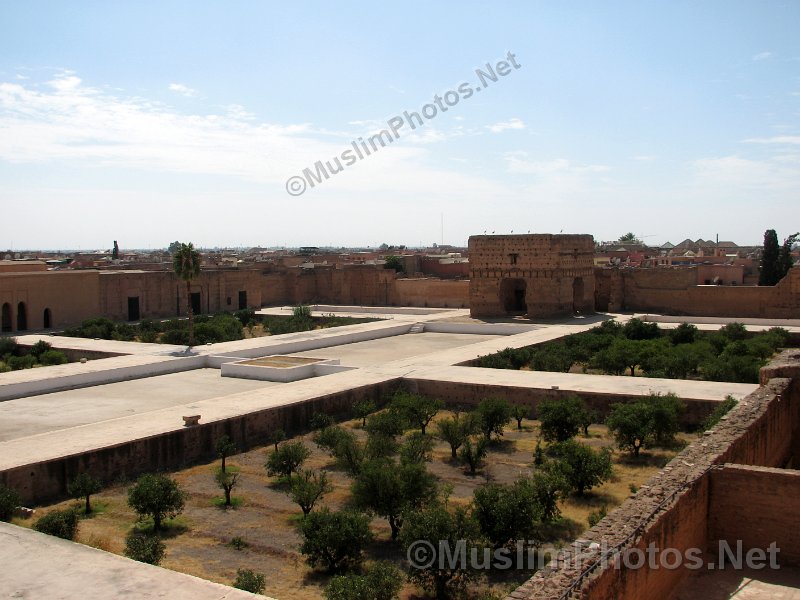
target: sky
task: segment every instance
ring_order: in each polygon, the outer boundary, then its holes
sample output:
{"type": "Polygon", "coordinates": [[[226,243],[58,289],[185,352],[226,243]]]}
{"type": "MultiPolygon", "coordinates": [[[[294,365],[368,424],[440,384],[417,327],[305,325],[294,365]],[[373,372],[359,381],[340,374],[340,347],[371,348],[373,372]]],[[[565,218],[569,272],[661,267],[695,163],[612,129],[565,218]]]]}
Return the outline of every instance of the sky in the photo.
{"type": "Polygon", "coordinates": [[[629,231],[651,244],[701,238],[759,244],[766,229],[775,228],[782,239],[800,228],[800,1],[727,1],[535,2],[215,2],[207,1],[53,2],[0,0],[0,249],[104,249],[118,239],[121,249],[160,248],[177,239],[201,246],[351,246],[465,244],[470,235],[489,233],[590,233],[598,240],[612,240],[629,231]],[[359,158],[354,147],[383,131],[383,145],[359,158]],[[323,178],[315,165],[330,163],[336,172],[323,178]]]}

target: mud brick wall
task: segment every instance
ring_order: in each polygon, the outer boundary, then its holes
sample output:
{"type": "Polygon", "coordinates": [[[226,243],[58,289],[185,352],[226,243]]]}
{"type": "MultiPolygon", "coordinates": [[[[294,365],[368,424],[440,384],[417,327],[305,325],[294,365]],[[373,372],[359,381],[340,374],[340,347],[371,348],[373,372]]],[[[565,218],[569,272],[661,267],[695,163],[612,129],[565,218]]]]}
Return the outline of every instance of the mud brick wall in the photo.
{"type": "Polygon", "coordinates": [[[473,317],[503,316],[507,314],[504,298],[504,281],[521,280],[525,281],[525,300],[528,315],[534,317],[547,317],[572,314],[575,303],[580,310],[591,312],[594,308],[594,269],[593,264],[594,242],[591,235],[528,234],[524,235],[493,235],[473,236],[469,237],[470,285],[470,310],[473,317]],[[575,299],[573,292],[573,283],[577,278],[582,282],[582,293],[575,299]]]}
{"type": "Polygon", "coordinates": [[[595,306],[598,311],[625,311],[648,312],[676,315],[769,318],[800,318],[800,267],[793,268],[786,277],[775,286],[697,286],[697,266],[684,268],[620,269],[599,268],[595,269],[595,306]]]}
{"type": "Polygon", "coordinates": [[[731,548],[736,548],[736,541],[741,539],[744,551],[754,548],[767,549],[774,541],[780,550],[777,556],[779,565],[800,565],[800,471],[738,465],[726,465],[723,469],[711,473],[710,482],[708,531],[709,551],[717,551],[717,540],[726,540],[731,548]]]}

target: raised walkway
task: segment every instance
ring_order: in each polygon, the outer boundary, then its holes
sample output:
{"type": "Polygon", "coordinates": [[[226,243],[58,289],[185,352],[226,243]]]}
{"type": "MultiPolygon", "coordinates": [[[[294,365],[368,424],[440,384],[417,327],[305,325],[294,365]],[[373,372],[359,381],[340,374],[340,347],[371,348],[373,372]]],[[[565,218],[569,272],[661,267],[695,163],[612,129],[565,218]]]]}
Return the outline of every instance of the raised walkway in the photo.
{"type": "MultiPolygon", "coordinates": [[[[0,471],[100,449],[182,430],[184,414],[202,414],[202,423],[219,421],[331,394],[403,379],[549,390],[553,387],[578,392],[632,395],[671,391],[686,399],[721,400],[729,394],[740,398],[755,389],[755,385],[468,368],[458,365],[504,348],[528,346],[587,330],[608,316],[571,319],[550,323],[483,323],[469,318],[466,310],[430,311],[426,314],[402,312],[388,307],[365,315],[352,306],[336,314],[389,317],[381,321],[303,333],[250,339],[194,348],[189,354],[182,347],[45,336],[21,336],[20,342],[31,345],[41,338],[57,346],[126,354],[116,357],[0,375],[0,399],[19,397],[0,403],[0,416],[6,424],[6,441],[0,441],[0,471]],[[221,357],[247,357],[316,351],[323,356],[362,357],[354,370],[284,384],[216,382],[186,401],[186,378],[180,372],[217,366],[221,357]],[[446,344],[431,334],[408,333],[420,323],[424,332],[442,331],[456,338],[446,344]],[[83,399],[85,406],[71,415],[68,399],[83,399]],[[145,378],[153,378],[141,387],[115,388],[145,378]],[[119,414],[116,403],[134,414],[119,414]],[[151,396],[166,396],[153,404],[151,396]],[[54,392],[77,388],[81,393],[70,392],[54,392]],[[408,335],[402,345],[397,335],[408,335]]],[[[84,599],[104,598],[236,599],[254,596],[228,587],[137,562],[5,524],[0,524],[0,591],[7,597],[84,599]]],[[[337,311],[335,307],[320,307],[320,315],[337,311]]],[[[625,322],[631,315],[611,315],[625,322]]]]}

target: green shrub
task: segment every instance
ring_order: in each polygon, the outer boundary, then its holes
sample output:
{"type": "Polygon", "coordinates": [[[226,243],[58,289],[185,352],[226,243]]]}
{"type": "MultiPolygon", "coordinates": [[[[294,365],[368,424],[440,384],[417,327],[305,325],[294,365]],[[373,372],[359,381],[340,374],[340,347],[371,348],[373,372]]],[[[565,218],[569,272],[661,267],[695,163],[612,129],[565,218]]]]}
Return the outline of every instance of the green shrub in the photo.
{"type": "Polygon", "coordinates": [[[319,511],[312,512],[301,522],[300,531],[303,540],[300,550],[306,557],[308,563],[313,567],[320,565],[325,567],[330,572],[336,572],[345,567],[359,563],[362,559],[362,552],[367,543],[371,541],[372,535],[369,526],[369,517],[361,513],[345,510],[333,512],[326,507],[319,511]]]}
{"type": "Polygon", "coordinates": [[[439,420],[435,423],[436,431],[436,436],[448,443],[451,449],[451,458],[456,460],[458,450],[470,436],[480,432],[479,419],[475,413],[467,413],[465,415],[457,414],[449,418],[439,420]]]}
{"type": "Polygon", "coordinates": [[[369,399],[363,399],[354,403],[352,409],[355,417],[362,419],[362,427],[366,425],[366,418],[377,409],[375,402],[369,399]]]}
{"type": "Polygon", "coordinates": [[[539,526],[545,521],[545,511],[540,501],[537,488],[532,479],[522,478],[510,485],[489,484],[478,487],[474,492],[472,505],[473,515],[487,539],[497,548],[513,544],[516,540],[531,539],[535,537],[539,526]]]}
{"type": "Polygon", "coordinates": [[[34,525],[34,529],[42,533],[73,541],[78,525],[78,518],[75,510],[57,510],[49,513],[40,518],[34,525]]]}
{"type": "Polygon", "coordinates": [[[20,370],[33,368],[36,363],[35,357],[31,355],[26,355],[22,356],[10,356],[7,361],[8,366],[13,370],[20,370]]]}
{"type": "Polygon", "coordinates": [[[611,452],[607,447],[597,451],[582,443],[571,439],[566,441],[556,443],[548,447],[547,454],[554,459],[546,464],[547,470],[553,472],[562,477],[572,491],[581,496],[586,492],[608,480],[612,475],[612,469],[611,452]]]}
{"type": "Polygon", "coordinates": [[[238,569],[236,579],[233,584],[234,588],[257,594],[261,594],[264,590],[266,586],[266,579],[265,574],[257,573],[249,569],[238,569]]]}
{"type": "Polygon", "coordinates": [[[487,454],[487,443],[486,439],[482,437],[473,442],[469,437],[465,440],[459,452],[459,457],[469,468],[470,475],[475,475],[478,467],[487,454]]]}
{"type": "Polygon", "coordinates": [[[48,351],[52,349],[52,345],[47,342],[43,340],[39,340],[30,349],[29,353],[34,356],[38,359],[41,355],[48,351]]]}
{"type": "Polygon", "coordinates": [[[391,437],[395,437],[403,434],[407,427],[407,423],[402,414],[396,411],[389,410],[380,412],[370,415],[367,419],[365,429],[369,434],[379,434],[391,437]]]}
{"type": "Polygon", "coordinates": [[[74,499],[85,499],[84,513],[87,514],[91,513],[90,496],[99,492],[102,488],[101,481],[84,472],[77,475],[68,485],[68,492],[74,499]]]}
{"type": "Polygon", "coordinates": [[[598,523],[607,515],[607,508],[604,504],[599,510],[593,511],[588,515],[587,520],[590,527],[594,527],[598,523]]]}
{"type": "Polygon", "coordinates": [[[327,600],[395,600],[402,586],[404,578],[399,570],[389,562],[377,561],[363,575],[352,573],[333,576],[324,591],[324,595],[327,600]]]}
{"type": "Polygon", "coordinates": [[[311,430],[318,431],[324,429],[331,426],[335,424],[335,422],[332,416],[326,413],[322,412],[315,412],[312,416],[309,422],[309,426],[311,430]]]}
{"type": "Polygon", "coordinates": [[[4,357],[7,355],[16,355],[19,351],[19,346],[15,337],[0,336],[0,357],[4,357]]]}
{"type": "Polygon", "coordinates": [[[504,427],[510,422],[512,413],[511,405],[505,399],[493,398],[489,398],[481,400],[476,410],[476,413],[480,420],[481,425],[480,428],[488,442],[494,432],[497,436],[502,436],[504,427]]]}
{"type": "Polygon", "coordinates": [[[139,514],[140,520],[148,516],[153,517],[153,530],[158,532],[164,518],[171,518],[181,513],[184,507],[186,495],[175,481],[164,475],[145,474],[139,478],[135,484],[128,491],[128,505],[139,514]]]}
{"type": "Polygon", "coordinates": [[[188,329],[179,329],[169,329],[163,334],[161,339],[162,343],[173,345],[188,345],[189,341],[189,336],[188,329]]]}
{"type": "Polygon", "coordinates": [[[269,476],[289,477],[298,471],[304,462],[310,455],[310,451],[302,441],[282,443],[277,450],[270,453],[266,465],[267,471],[269,476]]]}
{"type": "Polygon", "coordinates": [[[537,415],[540,421],[540,430],[544,441],[564,441],[577,435],[582,427],[587,411],[586,405],[581,398],[575,395],[564,398],[544,399],[539,402],[537,409],[537,415]]]}
{"type": "Polygon", "coordinates": [[[238,551],[240,551],[249,546],[249,545],[243,538],[239,536],[234,536],[228,544],[228,545],[238,551]]]}
{"type": "Polygon", "coordinates": [[[166,548],[165,545],[157,535],[147,535],[133,532],[129,534],[126,538],[125,550],[124,551],[125,556],[134,560],[145,563],[154,565],[158,565],[164,557],[166,548]]]}
{"type": "Polygon", "coordinates": [[[401,391],[395,394],[390,405],[390,411],[397,413],[403,421],[414,427],[420,428],[422,434],[426,434],[426,427],[443,406],[443,402],[441,400],[401,391]]]}
{"type": "Polygon", "coordinates": [[[299,505],[304,515],[308,515],[313,509],[316,503],[326,494],[332,491],[332,486],[328,481],[326,471],[305,470],[291,477],[290,488],[290,495],[293,501],[299,505]]]}
{"type": "Polygon", "coordinates": [[[16,508],[20,505],[21,500],[19,494],[14,490],[4,485],[0,485],[0,521],[10,521],[16,508]]]}
{"type": "Polygon", "coordinates": [[[730,341],[744,341],[747,337],[747,330],[744,324],[735,322],[726,325],[719,329],[719,333],[730,341]]]}
{"type": "Polygon", "coordinates": [[[156,343],[159,338],[159,332],[154,330],[147,329],[143,330],[139,333],[139,341],[143,343],[156,343]]]}
{"type": "Polygon", "coordinates": [[[243,326],[249,326],[253,325],[257,323],[257,319],[256,314],[254,309],[250,308],[246,308],[235,311],[233,314],[236,319],[238,319],[243,326]]]}
{"type": "Polygon", "coordinates": [[[355,434],[338,425],[334,425],[316,431],[313,437],[313,441],[321,448],[327,451],[330,455],[335,455],[336,448],[345,437],[355,434]]]}
{"type": "Polygon", "coordinates": [[[39,355],[39,362],[43,365],[47,366],[65,364],[68,362],[67,356],[63,352],[55,350],[48,350],[39,355]]]}
{"type": "Polygon", "coordinates": [[[701,433],[710,429],[720,422],[721,419],[731,410],[735,407],[738,402],[735,398],[729,395],[723,401],[718,404],[710,415],[706,418],[701,427],[701,433]]]}
{"type": "Polygon", "coordinates": [[[686,344],[695,342],[698,334],[698,328],[694,325],[690,323],[682,323],[677,327],[670,331],[669,335],[672,344],[676,345],[681,344],[686,344]]]}

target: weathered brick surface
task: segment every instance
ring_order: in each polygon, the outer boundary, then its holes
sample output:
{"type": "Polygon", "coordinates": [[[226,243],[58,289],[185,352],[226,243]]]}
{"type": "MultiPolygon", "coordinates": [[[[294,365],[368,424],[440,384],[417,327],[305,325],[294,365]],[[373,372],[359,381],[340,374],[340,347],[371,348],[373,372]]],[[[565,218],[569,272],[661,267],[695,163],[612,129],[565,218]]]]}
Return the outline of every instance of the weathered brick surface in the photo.
{"type": "Polygon", "coordinates": [[[793,268],[787,276],[775,286],[723,286],[697,285],[697,267],[676,268],[626,269],[596,268],[595,276],[597,311],[630,311],[680,315],[727,317],[781,318],[800,318],[800,267],[793,268]]]}
{"type": "Polygon", "coordinates": [[[766,549],[774,542],[780,550],[778,557],[779,564],[797,566],[800,562],[800,499],[800,471],[738,465],[726,465],[723,469],[713,472],[710,477],[709,514],[708,525],[710,550],[717,550],[717,540],[726,540],[734,548],[736,540],[741,540],[745,551],[753,548],[766,549]]]}
{"type": "MultiPolygon", "coordinates": [[[[583,536],[587,543],[600,543],[600,549],[582,554],[581,563],[560,563],[538,573],[507,598],[538,600],[568,598],[574,588],[586,599],[615,599],[666,598],[689,572],[684,569],[674,570],[630,569],[601,566],[585,574],[584,569],[600,560],[602,548],[645,548],[653,541],[659,548],[707,548],[709,539],[709,490],[714,471],[727,463],[773,467],[784,467],[793,456],[800,398],[796,379],[774,377],[740,402],[719,424],[682,451],[632,497],[583,536]]],[[[765,368],[764,377],[794,369],[793,364],[800,366],[795,351],[785,351],[765,368]]]]}
{"type": "Polygon", "coordinates": [[[571,235],[530,234],[524,235],[470,236],[469,241],[470,281],[470,314],[475,317],[501,316],[509,313],[504,302],[504,281],[520,280],[525,282],[525,301],[529,317],[548,317],[572,314],[575,308],[587,313],[594,311],[594,269],[593,264],[594,242],[591,235],[571,235]],[[572,287],[576,281],[580,284],[579,288],[572,287]]]}

